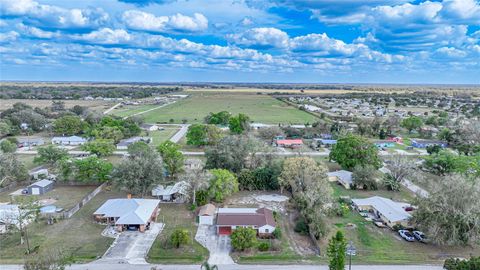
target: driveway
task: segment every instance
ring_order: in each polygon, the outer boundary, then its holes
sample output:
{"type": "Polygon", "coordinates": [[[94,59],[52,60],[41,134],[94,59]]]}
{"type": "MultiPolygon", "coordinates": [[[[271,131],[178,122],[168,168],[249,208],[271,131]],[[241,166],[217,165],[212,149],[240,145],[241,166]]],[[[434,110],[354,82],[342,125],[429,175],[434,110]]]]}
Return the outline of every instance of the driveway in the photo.
{"type": "Polygon", "coordinates": [[[208,261],[208,263],[218,265],[222,265],[235,264],[229,253],[230,253],[231,249],[230,236],[219,236],[216,234],[216,230],[215,226],[199,225],[195,239],[203,246],[209,250],[210,254],[208,261]]]}
{"type": "Polygon", "coordinates": [[[136,231],[126,231],[121,233],[104,255],[101,260],[104,261],[134,264],[146,264],[145,258],[157,236],[162,230],[164,225],[161,223],[152,223],[149,230],[143,233],[136,231]]]}
{"type": "Polygon", "coordinates": [[[177,143],[182,139],[180,138],[184,137],[188,130],[189,125],[188,124],[179,125],[181,126],[181,129],[175,134],[170,138],[170,142],[171,141],[175,143],[177,143]]]}

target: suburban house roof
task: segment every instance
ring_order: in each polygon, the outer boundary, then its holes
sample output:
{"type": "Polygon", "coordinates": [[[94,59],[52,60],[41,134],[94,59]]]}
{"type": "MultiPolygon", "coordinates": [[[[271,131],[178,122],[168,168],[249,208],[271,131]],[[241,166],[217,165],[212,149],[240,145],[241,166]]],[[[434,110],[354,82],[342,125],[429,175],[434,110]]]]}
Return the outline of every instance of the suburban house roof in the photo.
{"type": "Polygon", "coordinates": [[[222,226],[254,226],[261,227],[267,225],[274,227],[277,225],[274,219],[273,214],[271,210],[266,208],[258,208],[260,209],[252,208],[219,208],[217,216],[217,225],[222,226]]]}
{"type": "Polygon", "coordinates": [[[27,173],[32,174],[34,174],[40,172],[45,172],[45,170],[47,174],[48,173],[48,169],[46,167],[42,166],[37,166],[39,167],[36,167],[28,171],[30,172],[27,173]]]}
{"type": "Polygon", "coordinates": [[[207,204],[205,205],[204,205],[200,208],[198,216],[213,216],[215,213],[216,208],[215,205],[211,204],[207,204]]]}
{"type": "Polygon", "coordinates": [[[331,139],[320,139],[320,142],[323,144],[336,144],[337,142],[337,140],[331,139]]]}
{"type": "Polygon", "coordinates": [[[435,140],[419,139],[411,139],[411,142],[414,143],[432,144],[446,144],[446,142],[445,141],[435,140]]]}
{"type": "Polygon", "coordinates": [[[43,138],[39,137],[16,137],[16,138],[18,142],[18,143],[31,142],[43,142],[44,140],[43,138]]]}
{"type": "Polygon", "coordinates": [[[376,209],[377,211],[391,222],[407,220],[412,216],[404,210],[401,203],[395,202],[389,199],[383,197],[377,196],[372,197],[363,199],[352,199],[353,203],[358,206],[370,206],[376,209]]]}
{"type": "Polygon", "coordinates": [[[174,184],[175,185],[170,185],[164,188],[163,185],[159,185],[152,190],[152,195],[157,196],[163,196],[172,195],[178,193],[182,194],[186,194],[186,189],[188,188],[188,184],[184,181],[181,181],[174,184]]]}
{"type": "Polygon", "coordinates": [[[346,183],[351,184],[353,183],[352,172],[344,170],[340,170],[338,171],[333,172],[329,172],[326,174],[330,177],[333,176],[339,178],[342,182],[346,183]]]}
{"type": "Polygon", "coordinates": [[[276,143],[279,144],[289,145],[294,144],[303,144],[303,141],[300,139],[280,139],[282,140],[277,140],[276,143]]]}
{"type": "Polygon", "coordinates": [[[157,126],[156,124],[151,124],[143,123],[145,124],[141,124],[140,127],[145,129],[157,126]]]}
{"type": "Polygon", "coordinates": [[[54,137],[53,136],[52,141],[56,141],[73,142],[86,142],[87,140],[87,139],[77,136],[71,136],[67,137],[63,136],[57,136],[59,137],[54,137]]]}
{"type": "Polygon", "coordinates": [[[153,199],[111,199],[106,201],[103,205],[94,212],[94,215],[101,215],[104,217],[109,217],[118,218],[115,224],[118,225],[139,225],[146,224],[156,209],[160,201],[153,199]]]}
{"type": "Polygon", "coordinates": [[[391,144],[389,143],[394,143],[394,141],[390,140],[375,140],[374,143],[377,144],[386,143],[391,144]]]}
{"type": "Polygon", "coordinates": [[[34,184],[29,185],[29,187],[34,186],[45,187],[53,183],[53,181],[48,180],[44,179],[33,183],[34,184]]]}
{"type": "Polygon", "coordinates": [[[146,142],[150,142],[151,140],[151,138],[149,137],[140,137],[136,136],[138,137],[134,137],[126,139],[120,140],[117,146],[128,146],[133,143],[141,141],[146,142]]]}

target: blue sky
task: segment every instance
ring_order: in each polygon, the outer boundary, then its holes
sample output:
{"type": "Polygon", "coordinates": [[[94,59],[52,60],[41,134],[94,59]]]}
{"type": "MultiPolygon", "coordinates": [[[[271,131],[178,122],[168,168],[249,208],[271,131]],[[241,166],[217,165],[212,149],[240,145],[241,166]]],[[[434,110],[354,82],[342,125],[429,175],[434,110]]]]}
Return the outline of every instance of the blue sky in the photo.
{"type": "Polygon", "coordinates": [[[215,82],[385,83],[455,83],[480,84],[480,0],[411,1],[405,0],[280,0],[276,1],[256,0],[67,0],[62,1],[44,0],[0,0],[0,79],[5,80],[84,81],[215,82]]]}

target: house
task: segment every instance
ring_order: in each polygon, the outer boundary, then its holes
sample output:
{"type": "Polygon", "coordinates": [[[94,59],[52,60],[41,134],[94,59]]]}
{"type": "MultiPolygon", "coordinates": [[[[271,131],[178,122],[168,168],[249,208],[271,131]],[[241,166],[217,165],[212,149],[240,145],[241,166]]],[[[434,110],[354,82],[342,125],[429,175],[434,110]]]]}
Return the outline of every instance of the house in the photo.
{"type": "Polygon", "coordinates": [[[374,141],[374,145],[379,148],[391,148],[395,146],[395,142],[387,140],[376,140],[378,141],[374,141]]]}
{"type": "Polygon", "coordinates": [[[42,179],[44,180],[40,180],[28,186],[26,189],[28,193],[28,194],[35,195],[40,195],[44,194],[53,189],[54,185],[54,182],[46,179],[42,179]]]}
{"type": "Polygon", "coordinates": [[[62,136],[58,137],[54,137],[52,138],[52,142],[53,144],[62,145],[68,145],[73,146],[85,144],[87,141],[87,139],[77,136],[71,136],[67,137],[62,136]]]}
{"type": "Polygon", "coordinates": [[[160,129],[158,125],[152,124],[145,124],[147,123],[140,125],[140,128],[147,131],[155,131],[160,129]]]}
{"type": "Polygon", "coordinates": [[[331,139],[314,139],[316,142],[321,144],[322,145],[329,147],[336,144],[337,142],[337,140],[331,139]]]}
{"type": "Polygon", "coordinates": [[[397,143],[403,143],[403,139],[400,137],[396,136],[394,137],[389,137],[388,136],[387,141],[389,141],[397,143]]]}
{"type": "Polygon", "coordinates": [[[138,137],[134,137],[126,139],[120,140],[120,141],[116,146],[117,149],[120,150],[127,150],[129,145],[130,145],[137,142],[144,142],[148,144],[149,143],[152,141],[152,138],[148,137],[140,137],[136,136],[138,137]]]}
{"type": "Polygon", "coordinates": [[[276,223],[271,210],[266,208],[219,208],[217,212],[216,227],[217,225],[217,234],[222,235],[230,235],[232,231],[239,227],[247,227],[252,228],[256,230],[259,236],[270,236],[276,228],[276,223]]]}
{"type": "MultiPolygon", "coordinates": [[[[0,234],[5,233],[12,227],[10,226],[14,226],[18,228],[20,227],[20,216],[24,210],[20,209],[18,205],[14,204],[0,204],[0,234]]],[[[29,224],[32,220],[33,219],[25,219],[21,222],[24,226],[29,224]]]]}
{"type": "Polygon", "coordinates": [[[409,219],[410,221],[411,215],[404,209],[409,206],[408,204],[396,202],[386,198],[378,196],[373,196],[373,197],[362,199],[352,199],[353,206],[360,212],[368,212],[374,215],[374,217],[379,219],[389,227],[392,228],[396,225],[400,225],[404,227],[408,227],[409,219]]]}
{"type": "Polygon", "coordinates": [[[420,148],[425,148],[429,146],[438,145],[443,148],[447,147],[447,142],[436,140],[431,140],[417,139],[413,139],[411,140],[411,144],[413,147],[420,148]]]}
{"type": "Polygon", "coordinates": [[[48,169],[42,166],[40,166],[35,168],[34,168],[29,171],[28,173],[32,180],[33,179],[43,179],[49,176],[49,174],[48,169]]]}
{"type": "Polygon", "coordinates": [[[302,146],[303,145],[303,141],[300,139],[279,139],[275,141],[275,145],[279,147],[290,148],[297,148],[302,146]]]}
{"type": "Polygon", "coordinates": [[[163,202],[172,202],[183,203],[186,199],[188,187],[188,185],[185,181],[181,181],[172,185],[166,186],[164,189],[163,185],[159,185],[152,190],[152,196],[156,197],[162,201],[163,202]]]}
{"type": "Polygon", "coordinates": [[[151,199],[139,199],[124,198],[120,199],[109,199],[99,208],[93,213],[94,219],[99,222],[105,223],[116,226],[116,230],[120,232],[124,230],[136,230],[143,232],[149,228],[151,223],[155,221],[157,217],[159,200],[151,199]]]}
{"type": "Polygon", "coordinates": [[[334,182],[336,181],[337,182],[342,185],[347,189],[350,189],[353,185],[353,181],[352,172],[344,170],[338,170],[340,171],[331,172],[327,173],[328,178],[329,176],[329,181],[334,182]]]}
{"type": "Polygon", "coordinates": [[[215,205],[211,204],[206,204],[201,207],[198,214],[198,221],[199,225],[213,225],[214,223],[215,213],[216,209],[215,205]]]}
{"type": "Polygon", "coordinates": [[[17,147],[21,148],[24,147],[29,147],[42,145],[45,143],[43,138],[37,137],[17,137],[17,147]]]}

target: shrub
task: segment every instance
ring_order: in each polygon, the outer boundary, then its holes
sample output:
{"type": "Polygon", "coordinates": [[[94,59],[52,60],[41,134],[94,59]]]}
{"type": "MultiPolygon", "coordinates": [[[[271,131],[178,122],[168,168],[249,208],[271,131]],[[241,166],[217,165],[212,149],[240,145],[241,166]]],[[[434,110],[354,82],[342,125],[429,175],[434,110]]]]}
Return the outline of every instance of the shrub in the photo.
{"type": "Polygon", "coordinates": [[[185,229],[176,229],[172,234],[170,237],[170,241],[172,245],[176,248],[178,248],[182,245],[184,245],[188,243],[190,239],[189,238],[189,232],[185,229]]]}
{"type": "Polygon", "coordinates": [[[308,229],[307,223],[306,223],[304,218],[302,217],[303,218],[299,218],[296,222],[294,230],[296,232],[303,235],[308,235],[309,230],[308,229]]]}
{"type": "Polygon", "coordinates": [[[394,231],[403,230],[404,228],[405,227],[400,224],[397,224],[392,227],[392,228],[394,231]]]}
{"type": "Polygon", "coordinates": [[[273,238],[280,239],[282,235],[282,233],[280,228],[276,228],[273,232],[272,235],[275,237],[273,238]]]}
{"type": "Polygon", "coordinates": [[[270,248],[270,244],[267,242],[260,242],[258,245],[258,250],[261,251],[268,251],[270,248]]]}
{"type": "Polygon", "coordinates": [[[231,235],[231,243],[234,250],[243,251],[246,249],[250,248],[255,246],[256,242],[256,233],[255,229],[242,227],[240,228],[235,229],[231,235]]]}

